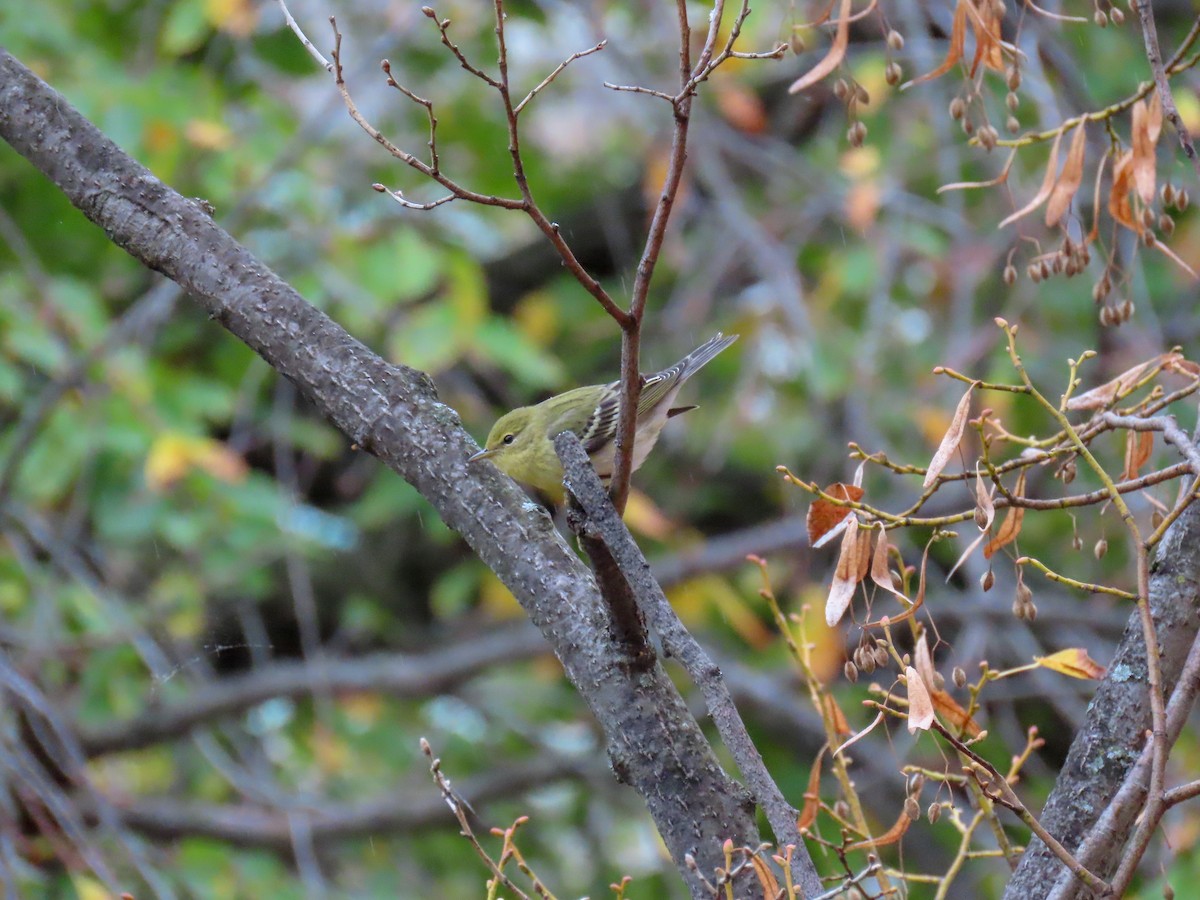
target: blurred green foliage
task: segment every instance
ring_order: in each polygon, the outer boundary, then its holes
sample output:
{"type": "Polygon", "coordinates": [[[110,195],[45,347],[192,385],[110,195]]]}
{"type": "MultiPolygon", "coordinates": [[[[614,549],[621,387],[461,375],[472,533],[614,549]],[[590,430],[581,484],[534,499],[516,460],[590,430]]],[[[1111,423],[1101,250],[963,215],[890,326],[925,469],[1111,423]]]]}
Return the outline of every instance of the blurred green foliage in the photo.
{"type": "MultiPolygon", "coordinates": [[[[204,679],[300,651],[311,626],[334,654],[422,650],[449,636],[485,633],[520,611],[414,490],[350,447],[254,355],[121,253],[9,148],[0,146],[0,469],[12,483],[0,541],[0,610],[8,650],[83,728],[106,725],[187,694],[204,679]],[[157,303],[167,312],[102,353],[91,355],[124,317],[157,303]],[[316,621],[298,601],[297,578],[317,599],[316,621]]],[[[872,89],[869,148],[848,152],[840,110],[827,111],[800,147],[776,134],[739,135],[712,98],[731,85],[764,91],[797,67],[740,66],[706,89],[694,128],[697,180],[687,185],[656,284],[643,356],[651,370],[720,328],[744,339],[696,380],[701,409],[673,426],[634,484],[650,498],[633,522],[649,552],[661,558],[704,537],[801,512],[803,501],[774,475],[778,463],[819,481],[847,480],[846,439],[921,464],[935,445],[960,389],[929,373],[940,362],[1001,382],[1013,377],[988,320],[998,312],[1022,318],[1025,360],[1053,394],[1065,376],[1064,359],[1101,342],[1086,282],[1006,290],[997,277],[1014,235],[994,230],[1006,206],[995,191],[936,197],[943,182],[994,177],[999,161],[965,149],[943,111],[952,83],[896,96],[880,80],[885,56],[875,48],[850,56],[850,70],[872,89]],[[768,263],[716,204],[736,201],[783,255],[768,263]],[[701,173],[722,139],[732,178],[723,185],[701,173]],[[804,287],[792,297],[780,291],[779,266],[804,287]],[[852,210],[872,190],[879,205],[860,221],[852,210]]],[[[4,15],[5,45],[158,177],[213,206],[216,218],[316,304],[385,357],[430,372],[445,399],[481,437],[497,412],[573,385],[616,377],[617,331],[582,289],[557,271],[500,310],[485,266],[537,237],[520,215],[454,203],[427,214],[405,210],[369,188],[377,180],[421,202],[439,195],[353,127],[329,79],[311,62],[269,2],[54,0],[4,15]]],[[[110,793],[227,803],[258,801],[231,772],[272,781],[264,796],[309,804],[434,796],[416,741],[428,735],[456,779],[552,748],[602,754],[586,713],[553,664],[511,664],[447,695],[419,701],[364,696],[268,701],[202,744],[185,739],[93,761],[94,779],[110,793]]],[[[581,60],[529,108],[523,149],[534,190],[551,218],[586,209],[659,170],[668,115],[656,103],[598,87],[628,57],[634,82],[671,77],[669,18],[613,8],[605,20],[617,38],[603,62],[581,60]]],[[[514,195],[500,106],[447,55],[418,7],[376,3],[294,9],[323,51],[332,43],[324,18],[335,11],[346,34],[347,78],[367,113],[403,146],[425,153],[425,113],[382,85],[376,60],[387,55],[407,85],[437,102],[442,167],[476,190],[514,195]]],[[[633,873],[636,898],[683,896],[633,794],[574,780],[485,807],[489,825],[532,813],[522,850],[559,895],[604,895],[607,884],[633,873]]],[[[335,896],[482,897],[484,876],[447,812],[443,827],[315,847],[326,885],[335,896]]],[[[315,891],[313,878],[268,850],[187,836],[154,843],[147,866],[182,897],[289,897],[315,891]]],[[[685,617],[724,649],[767,672],[786,665],[755,599],[755,574],[736,573],[676,588],[685,617]]],[[[511,7],[514,72],[531,87],[564,56],[597,40],[571,12],[525,3],[511,7]]],[[[1141,50],[1130,32],[1073,32],[1090,95],[1100,105],[1124,97],[1141,50]]],[[[1182,302],[1180,273],[1156,259],[1138,271],[1131,293],[1156,297],[1132,348],[1196,337],[1174,317],[1182,302]]],[[[18,890],[26,896],[88,896],[97,886],[76,868],[28,864],[18,890]]],[[[444,8],[466,53],[492,65],[490,6],[455,2],[444,8]]],[[[810,761],[763,730],[765,753],[790,797],[802,795],[810,761]]],[[[788,603],[819,602],[821,574],[781,553],[788,603]]],[[[766,47],[790,26],[789,12],[768,7],[751,18],[747,43],[766,47]]],[[[96,838],[140,899],[145,882],[116,836],[96,838]]],[[[1022,152],[1011,187],[1017,195],[1040,182],[1044,150],[1022,152]]],[[[1067,516],[1031,518],[1027,540],[1061,545],[1067,516]]],[[[1043,429],[1046,421],[1001,397],[1012,431],[1043,429]]],[[[876,503],[912,497],[916,488],[871,476],[876,503]]],[[[605,275],[618,298],[633,275],[628,264],[605,275]]],[[[1193,249],[1200,238],[1185,219],[1177,241],[1193,249]]],[[[609,235],[636,248],[640,235],[609,235]]]]}

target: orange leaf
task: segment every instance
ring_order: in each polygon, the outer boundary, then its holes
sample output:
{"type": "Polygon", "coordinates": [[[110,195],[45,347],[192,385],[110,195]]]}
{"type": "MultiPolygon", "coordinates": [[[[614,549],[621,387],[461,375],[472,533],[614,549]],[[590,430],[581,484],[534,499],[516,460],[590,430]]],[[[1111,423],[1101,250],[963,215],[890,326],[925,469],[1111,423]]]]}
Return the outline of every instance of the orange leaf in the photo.
{"type": "Polygon", "coordinates": [[[783,893],[774,874],[768,864],[757,854],[753,854],[750,859],[763,891],[764,900],[772,900],[783,893]]]}
{"type": "Polygon", "coordinates": [[[739,82],[721,78],[715,80],[713,88],[717,105],[724,119],[737,130],[747,134],[762,134],[767,128],[769,123],[765,108],[758,94],[739,82]]]}
{"type": "Polygon", "coordinates": [[[1106,669],[1090,657],[1084,648],[1069,648],[1057,652],[1047,657],[1035,658],[1036,664],[1074,678],[1100,680],[1106,673],[1106,669]]]}
{"type": "MultiPolygon", "coordinates": [[[[854,510],[819,497],[810,506],[806,521],[810,546],[819,547],[825,542],[821,540],[844,521],[854,510]]],[[[837,499],[858,502],[864,494],[863,488],[838,482],[830,485],[822,492],[837,499]]]]}
{"type": "Polygon", "coordinates": [[[1086,146],[1085,127],[1082,122],[1077,128],[1064,165],[1051,194],[1047,205],[1045,221],[1048,227],[1053,227],[1058,223],[1069,207],[1082,182],[1086,146]]]}
{"type": "Polygon", "coordinates": [[[898,842],[908,829],[912,822],[906,812],[902,811],[899,817],[891,828],[884,834],[878,837],[853,843],[845,848],[846,852],[875,848],[890,845],[898,842]]]}
{"type": "Polygon", "coordinates": [[[820,805],[819,791],[823,757],[829,747],[826,743],[821,749],[811,769],[807,787],[804,796],[805,801],[797,820],[798,829],[803,830],[811,826],[815,821],[820,805]]]}
{"type": "MultiPolygon", "coordinates": [[[[984,548],[984,557],[990,559],[996,552],[1016,539],[1020,532],[1025,508],[1017,506],[1010,506],[998,532],[984,548]]],[[[1023,468],[1018,478],[1013,495],[1019,498],[1024,497],[1026,478],[1026,472],[1023,468]]]]}
{"type": "Polygon", "coordinates": [[[826,622],[831,627],[836,626],[844,615],[852,600],[857,583],[858,548],[857,548],[859,533],[857,517],[852,515],[846,526],[832,583],[826,605],[826,622]]]}
{"type": "Polygon", "coordinates": [[[851,4],[851,0],[842,0],[834,39],[826,56],[807,73],[796,80],[788,89],[790,94],[795,94],[818,82],[832,72],[841,62],[845,55],[848,44],[851,4]]]}
{"type": "Polygon", "coordinates": [[[1001,46],[1000,19],[995,16],[991,4],[983,4],[982,12],[972,3],[967,3],[966,7],[970,18],[976,41],[976,51],[969,71],[970,77],[974,78],[981,60],[989,70],[1002,71],[1004,67],[1001,46]]]}
{"type": "Polygon", "coordinates": [[[1152,431],[1135,431],[1131,430],[1127,432],[1124,471],[1120,480],[1131,480],[1137,478],[1140,469],[1149,459],[1153,450],[1154,436],[1152,431]]]}
{"type": "Polygon", "coordinates": [[[173,432],[169,432],[156,437],[149,450],[144,466],[144,473],[147,485],[152,491],[163,492],[171,487],[191,471],[199,469],[216,479],[229,483],[237,483],[245,479],[248,473],[248,467],[243,458],[221,442],[205,437],[196,437],[173,432]]]}
{"type": "Polygon", "coordinates": [[[950,71],[953,67],[962,57],[965,40],[967,9],[972,0],[958,0],[952,25],[950,44],[947,55],[941,64],[933,70],[904,84],[901,89],[906,89],[917,84],[937,78],[950,71]]]}
{"type": "Polygon", "coordinates": [[[918,730],[928,730],[936,718],[932,700],[927,686],[922,678],[915,668],[909,666],[904,670],[908,696],[908,729],[911,735],[918,730]]]}
{"type": "Polygon", "coordinates": [[[1030,213],[1040,206],[1051,194],[1057,176],[1058,153],[1063,131],[1061,129],[1056,135],[1052,145],[1046,170],[1041,187],[1035,196],[1023,207],[1000,222],[998,227],[1002,228],[1030,213]]]}
{"type": "Polygon", "coordinates": [[[965,733],[973,738],[978,736],[982,733],[982,729],[967,713],[948,692],[941,690],[934,690],[931,695],[931,699],[936,712],[950,723],[957,730],[965,733]]]}
{"type": "Polygon", "coordinates": [[[1128,195],[1134,184],[1134,152],[1130,150],[1124,152],[1114,165],[1109,201],[1109,211],[1116,222],[1141,235],[1142,225],[1140,217],[1135,217],[1128,195]]]}

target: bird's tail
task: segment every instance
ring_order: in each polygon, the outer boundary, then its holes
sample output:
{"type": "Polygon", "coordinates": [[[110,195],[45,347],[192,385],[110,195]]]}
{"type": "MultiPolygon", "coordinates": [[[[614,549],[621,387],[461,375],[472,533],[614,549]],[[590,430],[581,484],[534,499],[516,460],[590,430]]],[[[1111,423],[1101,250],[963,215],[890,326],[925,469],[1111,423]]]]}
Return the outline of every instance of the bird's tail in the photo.
{"type": "MultiPolygon", "coordinates": [[[[739,335],[724,336],[718,332],[714,337],[694,350],[669,368],[646,377],[638,404],[639,416],[643,415],[662,401],[668,396],[672,397],[687,379],[735,341],[739,335]]],[[[611,388],[615,391],[618,384],[614,382],[611,388]]],[[[614,429],[616,419],[614,414],[614,429]]]]}
{"type": "Polygon", "coordinates": [[[684,381],[709,362],[738,339],[736,334],[725,336],[718,332],[715,336],[694,350],[672,367],[679,370],[678,381],[684,381]]]}

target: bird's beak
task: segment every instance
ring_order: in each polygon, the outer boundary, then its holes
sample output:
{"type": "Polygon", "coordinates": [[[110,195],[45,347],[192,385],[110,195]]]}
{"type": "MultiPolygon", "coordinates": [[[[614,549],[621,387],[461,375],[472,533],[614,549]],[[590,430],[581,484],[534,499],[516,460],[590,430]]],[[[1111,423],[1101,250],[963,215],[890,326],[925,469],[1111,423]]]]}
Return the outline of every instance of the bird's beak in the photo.
{"type": "Polygon", "coordinates": [[[469,457],[467,461],[469,463],[473,463],[481,460],[490,458],[495,455],[496,450],[483,449],[469,457]]]}

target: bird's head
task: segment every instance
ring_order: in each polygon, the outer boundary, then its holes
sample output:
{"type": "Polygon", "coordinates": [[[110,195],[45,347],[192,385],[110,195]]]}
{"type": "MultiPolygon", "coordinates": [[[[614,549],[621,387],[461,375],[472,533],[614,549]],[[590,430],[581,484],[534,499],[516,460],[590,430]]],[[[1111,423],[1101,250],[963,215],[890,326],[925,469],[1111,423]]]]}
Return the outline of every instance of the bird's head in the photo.
{"type": "Polygon", "coordinates": [[[469,457],[468,462],[473,462],[484,459],[490,459],[506,472],[511,467],[505,464],[517,460],[523,450],[528,450],[535,436],[535,429],[530,427],[534,417],[532,407],[522,407],[505,414],[492,427],[482,450],[469,457]]]}

